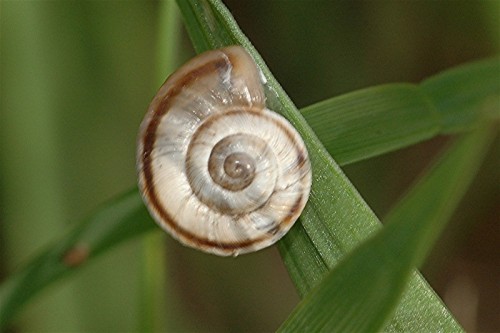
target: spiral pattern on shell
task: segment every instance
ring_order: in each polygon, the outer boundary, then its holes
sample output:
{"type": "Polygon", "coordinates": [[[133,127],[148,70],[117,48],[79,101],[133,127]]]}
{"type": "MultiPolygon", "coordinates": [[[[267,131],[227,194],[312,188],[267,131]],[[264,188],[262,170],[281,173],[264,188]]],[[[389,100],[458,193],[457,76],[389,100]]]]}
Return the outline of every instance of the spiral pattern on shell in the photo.
{"type": "Polygon", "coordinates": [[[290,229],[302,211],[308,198],[311,182],[311,171],[307,151],[299,134],[283,117],[266,108],[261,74],[250,55],[242,47],[234,46],[200,54],[170,76],[155,96],[141,125],[138,142],[137,165],[141,194],[151,214],[159,225],[182,243],[209,253],[225,256],[257,251],[276,242],[290,229]]]}

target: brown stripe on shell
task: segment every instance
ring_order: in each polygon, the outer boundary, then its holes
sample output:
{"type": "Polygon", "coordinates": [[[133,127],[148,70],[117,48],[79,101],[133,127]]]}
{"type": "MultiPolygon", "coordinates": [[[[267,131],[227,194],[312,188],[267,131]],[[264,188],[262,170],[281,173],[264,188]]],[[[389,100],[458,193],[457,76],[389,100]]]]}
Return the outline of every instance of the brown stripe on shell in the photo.
{"type": "MultiPolygon", "coordinates": [[[[307,151],[301,150],[299,145],[297,144],[295,136],[293,132],[288,128],[281,123],[273,119],[274,123],[284,132],[290,141],[294,143],[295,150],[297,158],[296,167],[300,169],[308,160],[307,155],[307,151]]],[[[300,210],[303,205],[304,194],[300,194],[293,206],[290,207],[289,213],[281,222],[278,226],[279,230],[291,223],[295,222],[298,217],[297,214],[300,210]]]]}
{"type": "Polygon", "coordinates": [[[165,211],[158,198],[153,182],[152,164],[151,155],[156,139],[156,132],[161,120],[171,107],[171,103],[184,87],[188,85],[201,75],[208,73],[223,66],[230,66],[223,57],[222,59],[216,59],[199,67],[194,69],[186,75],[163,96],[158,104],[155,108],[151,118],[144,133],[142,159],[142,170],[145,184],[144,189],[145,193],[150,203],[160,217],[173,229],[180,234],[184,234],[187,239],[196,237],[178,226],[170,215],[165,211]]]}
{"type": "Polygon", "coordinates": [[[303,195],[301,194],[297,199],[294,204],[290,209],[288,215],[278,224],[266,232],[271,237],[272,237],[281,232],[281,230],[286,229],[287,226],[291,223],[295,222],[298,219],[297,214],[300,210],[302,205],[303,195]]]}
{"type": "Polygon", "coordinates": [[[296,221],[295,220],[297,216],[295,215],[299,212],[302,205],[303,198],[303,194],[301,194],[297,199],[293,206],[290,208],[289,213],[285,219],[283,219],[282,224],[285,225],[286,225],[294,221],[296,221]]]}

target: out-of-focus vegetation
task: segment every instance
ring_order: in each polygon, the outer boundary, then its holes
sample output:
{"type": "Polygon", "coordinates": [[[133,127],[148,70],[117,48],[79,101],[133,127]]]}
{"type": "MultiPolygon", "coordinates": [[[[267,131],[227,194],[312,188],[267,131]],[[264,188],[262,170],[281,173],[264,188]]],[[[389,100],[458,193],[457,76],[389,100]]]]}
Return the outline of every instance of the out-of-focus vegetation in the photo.
{"type": "MultiPolygon", "coordinates": [[[[1,60],[0,241],[2,278],[20,266],[46,244],[66,232],[71,224],[82,219],[100,203],[135,186],[134,158],[137,127],[161,77],[169,73],[156,73],[158,58],[159,4],[150,2],[9,2],[1,2],[1,60]]],[[[497,2],[328,2],[226,1],[236,19],[296,104],[300,107],[355,89],[388,82],[416,82],[443,69],[468,61],[493,55],[499,51],[499,6],[497,2]]],[[[165,235],[168,249],[167,264],[170,308],[165,308],[165,316],[180,323],[197,318],[198,322],[191,323],[193,329],[220,330],[268,330],[277,327],[286,317],[298,300],[275,249],[269,249],[234,261],[204,255],[182,248],[165,235]]],[[[492,154],[454,218],[451,226],[423,271],[467,330],[494,330],[500,327],[496,315],[499,271],[497,213],[494,200],[499,188],[492,179],[498,179],[498,156],[492,154]]],[[[117,249],[87,267],[74,277],[46,291],[17,318],[16,325],[20,330],[55,331],[128,331],[136,329],[140,311],[142,246],[141,241],[135,241],[117,249]]],[[[446,139],[438,139],[402,151],[347,167],[345,171],[376,213],[382,217],[446,139]]],[[[184,38],[175,51],[182,60],[191,53],[189,42],[184,38]]]]}

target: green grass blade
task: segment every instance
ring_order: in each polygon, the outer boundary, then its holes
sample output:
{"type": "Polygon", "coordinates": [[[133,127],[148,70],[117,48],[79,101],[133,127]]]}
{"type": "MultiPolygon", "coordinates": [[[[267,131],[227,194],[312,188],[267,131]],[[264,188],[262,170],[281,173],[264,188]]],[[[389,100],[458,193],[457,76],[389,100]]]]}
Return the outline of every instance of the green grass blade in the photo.
{"type": "MultiPolygon", "coordinates": [[[[327,152],[291,101],[274,78],[260,56],[239,28],[229,12],[220,1],[211,0],[201,1],[190,0],[184,1],[179,0],[178,3],[185,18],[190,35],[201,36],[196,30],[204,30],[203,35],[207,36],[205,43],[194,46],[197,51],[204,51],[207,45],[211,48],[236,44],[244,46],[254,58],[262,71],[267,83],[266,92],[268,106],[286,117],[298,131],[304,140],[308,149],[313,170],[313,183],[309,201],[302,214],[300,221],[278,244],[290,275],[301,295],[305,295],[338,261],[342,256],[350,251],[380,226],[379,221],[327,152]],[[192,14],[196,19],[189,18],[192,14]],[[223,36],[219,41],[218,36],[223,36]]],[[[414,311],[420,319],[426,318],[426,309],[430,307],[429,303],[435,304],[442,321],[454,323],[454,320],[423,279],[415,275],[410,286],[418,293],[432,295],[414,311]]],[[[404,323],[395,323],[402,327],[404,323]]]]}
{"type": "Polygon", "coordinates": [[[12,276],[0,286],[0,327],[4,326],[27,301],[49,284],[73,271],[89,260],[105,252],[115,245],[154,229],[156,225],[152,221],[136,189],[109,203],[104,207],[65,237],[34,259],[20,271],[12,276]]]}
{"type": "MultiPolygon", "coordinates": [[[[418,266],[429,252],[477,171],[488,146],[493,136],[492,131],[482,130],[463,138],[454,144],[401,202],[394,209],[387,218],[387,226],[357,248],[334,268],[320,285],[307,295],[280,329],[283,332],[312,331],[339,332],[371,332],[380,331],[397,304],[413,271],[413,267],[418,266]]],[[[405,327],[388,327],[389,331],[422,331],[433,332],[438,330],[447,332],[461,331],[454,321],[445,321],[438,324],[425,318],[416,317],[412,314],[400,321],[405,327]]],[[[421,302],[421,298],[412,298],[405,306],[409,314],[421,302]]],[[[439,322],[439,315],[434,319],[439,322]]]]}
{"type": "Polygon", "coordinates": [[[424,81],[421,85],[421,89],[424,93],[432,102],[435,106],[440,116],[442,133],[451,133],[466,130],[476,127],[483,122],[484,118],[498,118],[500,111],[500,58],[495,58],[488,61],[478,62],[457,67],[453,69],[432,77],[424,81]]]}
{"type": "Polygon", "coordinates": [[[339,164],[347,164],[401,148],[430,138],[439,133],[439,122],[437,113],[430,102],[423,96],[415,85],[409,84],[393,84],[368,88],[343,95],[306,107],[301,111],[322,142],[339,164]]]}
{"type": "Polygon", "coordinates": [[[500,101],[500,59],[496,58],[475,62],[445,71],[426,80],[421,85],[407,84],[394,84],[372,87],[332,98],[307,107],[301,110],[303,115],[323,144],[341,166],[402,148],[451,131],[460,131],[469,130],[477,125],[477,122],[486,118],[499,117],[500,101]]]}

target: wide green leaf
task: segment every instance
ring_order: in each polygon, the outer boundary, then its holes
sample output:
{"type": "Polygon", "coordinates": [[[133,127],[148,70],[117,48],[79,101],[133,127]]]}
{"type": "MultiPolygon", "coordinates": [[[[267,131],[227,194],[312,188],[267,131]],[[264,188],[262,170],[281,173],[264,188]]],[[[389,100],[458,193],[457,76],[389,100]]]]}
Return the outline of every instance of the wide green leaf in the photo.
{"type": "Polygon", "coordinates": [[[437,112],[433,106],[420,92],[417,86],[410,84],[391,84],[359,90],[303,108],[302,113],[321,141],[339,164],[347,164],[401,148],[430,138],[439,133],[439,124],[437,112]]]}
{"type": "Polygon", "coordinates": [[[446,134],[452,131],[462,131],[472,129],[481,121],[488,118],[499,118],[500,82],[500,58],[493,58],[467,64],[445,71],[426,80],[420,84],[391,84],[367,88],[329,99],[300,110],[323,144],[341,166],[409,146],[440,134],[446,134]]]}
{"type": "MultiPolygon", "coordinates": [[[[491,130],[482,129],[461,139],[450,148],[434,166],[393,210],[387,218],[387,224],[381,231],[358,247],[335,267],[322,282],[319,286],[306,296],[281,328],[283,332],[309,331],[342,332],[374,332],[380,330],[400,298],[414,267],[420,264],[430,250],[477,171],[488,146],[493,136],[491,130]]],[[[435,326],[429,319],[440,321],[439,314],[431,311],[425,318],[413,317],[401,320],[399,325],[405,323],[404,327],[390,327],[389,330],[418,331],[435,331],[435,326]]],[[[417,297],[408,300],[406,307],[416,306],[423,300],[417,297]]],[[[456,331],[460,329],[451,323],[442,325],[443,331],[456,331]]]]}

